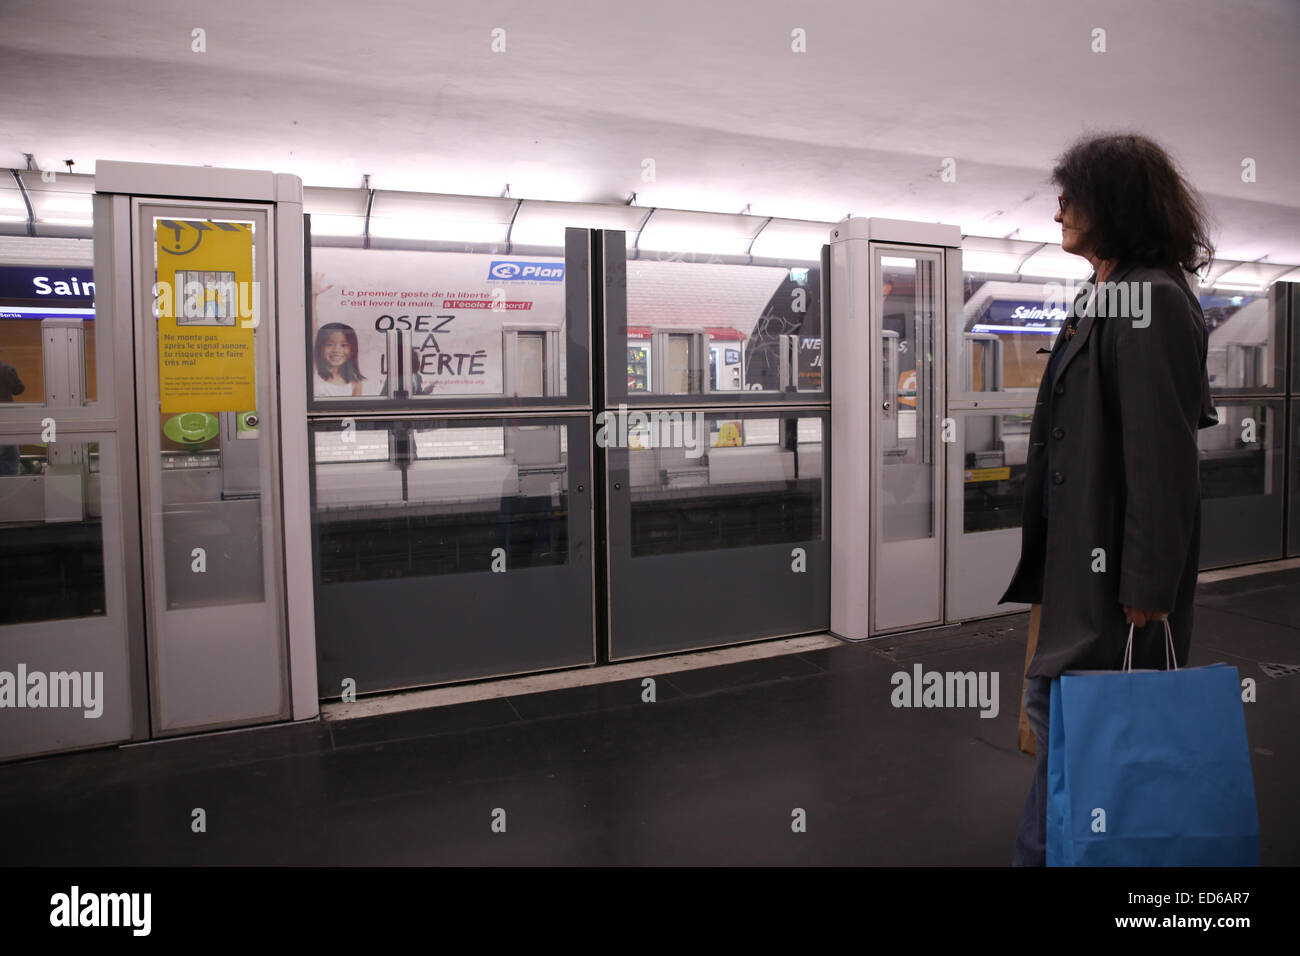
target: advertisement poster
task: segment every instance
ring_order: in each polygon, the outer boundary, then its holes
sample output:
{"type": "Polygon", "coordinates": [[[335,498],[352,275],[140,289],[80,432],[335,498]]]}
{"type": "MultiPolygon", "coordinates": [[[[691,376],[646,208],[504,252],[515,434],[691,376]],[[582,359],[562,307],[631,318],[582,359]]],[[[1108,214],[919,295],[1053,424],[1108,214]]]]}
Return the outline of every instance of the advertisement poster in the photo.
{"type": "Polygon", "coordinates": [[[162,413],[209,412],[239,412],[256,407],[254,348],[256,295],[253,272],[253,236],[251,223],[158,219],[156,225],[159,384],[162,413]]]}
{"type": "Polygon", "coordinates": [[[559,382],[564,382],[565,296],[563,261],[500,255],[313,247],[311,289],[313,334],[312,381],[316,400],[371,398],[426,398],[505,395],[503,350],[506,330],[559,330],[559,364],[559,382]]]}

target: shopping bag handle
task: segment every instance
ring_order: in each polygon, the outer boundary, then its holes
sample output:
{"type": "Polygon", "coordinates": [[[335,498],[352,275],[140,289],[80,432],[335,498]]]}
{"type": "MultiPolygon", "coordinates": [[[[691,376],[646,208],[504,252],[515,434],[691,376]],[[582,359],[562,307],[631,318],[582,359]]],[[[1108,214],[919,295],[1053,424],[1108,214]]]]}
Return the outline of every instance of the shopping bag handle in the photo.
{"type": "MultiPolygon", "coordinates": [[[[1166,670],[1172,669],[1177,670],[1178,668],[1170,626],[1167,617],[1162,619],[1165,631],[1166,670]]],[[[1123,671],[1132,671],[1132,655],[1135,625],[1131,622],[1124,658],[1123,671]]]]}

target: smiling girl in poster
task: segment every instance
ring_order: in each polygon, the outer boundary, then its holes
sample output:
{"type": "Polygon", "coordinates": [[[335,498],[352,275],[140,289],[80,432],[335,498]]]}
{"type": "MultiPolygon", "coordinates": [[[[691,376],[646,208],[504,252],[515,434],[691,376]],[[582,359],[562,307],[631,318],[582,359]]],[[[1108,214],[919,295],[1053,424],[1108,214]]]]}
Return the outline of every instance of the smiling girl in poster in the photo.
{"type": "MultiPolygon", "coordinates": [[[[368,385],[369,379],[360,370],[360,348],[357,333],[353,327],[344,323],[330,322],[318,328],[313,349],[314,393],[315,398],[348,397],[377,394],[368,385]]],[[[334,286],[324,284],[324,273],[315,272],[312,278],[312,315],[314,323],[318,322],[317,299],[334,286]]],[[[381,378],[378,394],[386,392],[386,382],[381,378]]]]}

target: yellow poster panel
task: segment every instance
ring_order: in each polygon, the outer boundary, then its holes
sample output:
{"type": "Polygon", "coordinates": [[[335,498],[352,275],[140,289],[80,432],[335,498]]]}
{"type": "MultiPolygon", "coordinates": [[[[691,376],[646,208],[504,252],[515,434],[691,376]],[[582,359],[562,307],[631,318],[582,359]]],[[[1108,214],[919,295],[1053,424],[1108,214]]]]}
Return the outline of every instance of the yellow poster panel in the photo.
{"type": "Polygon", "coordinates": [[[162,413],[199,412],[240,412],[256,407],[254,345],[254,332],[259,306],[253,271],[253,228],[251,223],[157,218],[156,224],[159,385],[162,413]]]}

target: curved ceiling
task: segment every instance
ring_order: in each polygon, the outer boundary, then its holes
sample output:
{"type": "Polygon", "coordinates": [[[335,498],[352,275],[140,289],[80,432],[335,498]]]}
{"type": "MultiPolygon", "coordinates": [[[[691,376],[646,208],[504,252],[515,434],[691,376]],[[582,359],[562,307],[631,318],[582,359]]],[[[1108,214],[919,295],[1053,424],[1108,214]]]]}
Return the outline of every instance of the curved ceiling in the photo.
{"type": "Polygon", "coordinates": [[[955,222],[968,234],[1059,242],[1049,171],[1055,154],[1083,131],[1140,129],[1169,147],[1210,203],[1220,258],[1300,263],[1300,4],[1293,0],[1098,0],[1060,5],[1028,0],[788,3],[769,0],[600,4],[580,0],[370,3],[158,0],[87,4],[70,0],[0,0],[0,56],[6,79],[0,122],[0,164],[22,168],[30,152],[40,167],[92,172],[96,158],[256,168],[296,173],[309,185],[358,186],[364,173],[377,188],[494,195],[577,201],[620,202],[635,192],[638,204],[836,221],[847,214],[955,222]],[[806,36],[806,52],[793,52],[793,32],[806,36]],[[1254,160],[1255,182],[1242,181],[1246,159],[1254,160]],[[1104,30],[1105,52],[1094,52],[1099,29],[1104,30]]]}

